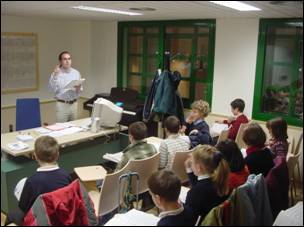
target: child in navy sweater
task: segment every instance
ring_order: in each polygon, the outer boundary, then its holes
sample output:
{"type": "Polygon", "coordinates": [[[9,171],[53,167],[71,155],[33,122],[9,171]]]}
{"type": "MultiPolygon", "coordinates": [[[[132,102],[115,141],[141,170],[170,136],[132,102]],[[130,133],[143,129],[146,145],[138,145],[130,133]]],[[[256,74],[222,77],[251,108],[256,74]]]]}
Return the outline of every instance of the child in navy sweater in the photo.
{"type": "Polygon", "coordinates": [[[186,198],[185,206],[190,208],[196,217],[201,216],[202,220],[208,214],[210,210],[223,202],[227,199],[229,194],[228,179],[230,171],[228,163],[225,161],[221,152],[217,151],[215,147],[208,145],[198,145],[193,151],[190,157],[186,160],[185,164],[187,172],[188,173],[191,185],[192,186],[187,195],[186,198]]]}
{"type": "Polygon", "coordinates": [[[198,100],[193,103],[191,107],[192,109],[190,116],[186,119],[186,123],[187,124],[182,127],[181,132],[184,133],[189,136],[191,144],[191,148],[193,148],[199,144],[212,144],[212,139],[210,135],[209,128],[208,124],[204,120],[208,115],[210,111],[209,104],[206,102],[202,100],[198,100]]]}
{"type": "Polygon", "coordinates": [[[167,170],[162,170],[154,173],[150,176],[148,180],[148,184],[149,190],[155,205],[163,211],[160,215],[160,219],[157,225],[160,226],[194,226],[196,220],[192,213],[189,209],[184,207],[178,200],[181,189],[181,182],[179,178],[171,171],[167,170]]]}

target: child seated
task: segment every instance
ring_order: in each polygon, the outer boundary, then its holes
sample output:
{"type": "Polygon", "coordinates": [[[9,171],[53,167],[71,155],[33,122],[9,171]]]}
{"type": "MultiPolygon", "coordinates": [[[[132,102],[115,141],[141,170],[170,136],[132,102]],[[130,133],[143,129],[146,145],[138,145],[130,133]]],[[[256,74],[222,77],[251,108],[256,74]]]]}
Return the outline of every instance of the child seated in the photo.
{"type": "Polygon", "coordinates": [[[243,138],[243,139],[246,145],[247,145],[245,162],[249,169],[250,174],[254,174],[258,175],[258,174],[262,173],[264,177],[266,177],[270,169],[274,166],[274,162],[273,162],[270,150],[265,146],[266,139],[266,135],[265,133],[259,124],[255,123],[251,123],[244,129],[243,138]]]}
{"type": "Polygon", "coordinates": [[[183,136],[179,135],[179,131],[181,127],[180,125],[180,121],[177,117],[173,116],[169,116],[165,121],[164,123],[165,129],[165,131],[167,138],[161,142],[159,150],[160,154],[160,163],[159,168],[163,168],[170,169],[172,168],[172,164],[174,157],[175,153],[178,152],[188,151],[190,147],[190,141],[188,136],[183,136]]]}
{"type": "Polygon", "coordinates": [[[210,111],[208,103],[202,100],[199,100],[194,102],[191,106],[192,110],[189,117],[186,120],[186,125],[183,126],[181,132],[183,132],[187,135],[189,136],[191,144],[191,148],[193,148],[199,144],[212,144],[212,139],[210,135],[209,128],[208,124],[204,120],[208,115],[210,111]]]}
{"type": "Polygon", "coordinates": [[[240,126],[243,122],[244,124],[249,122],[248,119],[243,113],[245,106],[245,102],[241,99],[235,99],[230,103],[231,107],[231,111],[235,117],[222,121],[216,121],[216,122],[228,124],[229,127],[228,138],[232,140],[235,140],[240,126]]]}
{"type": "Polygon", "coordinates": [[[216,150],[213,146],[207,145],[199,145],[195,147],[190,157],[186,160],[185,164],[187,172],[189,176],[190,182],[192,187],[187,194],[186,199],[185,206],[189,207],[192,211],[196,217],[201,216],[202,220],[208,214],[211,209],[225,201],[228,197],[229,193],[228,182],[228,177],[230,172],[228,164],[224,159],[222,153],[216,150]]]}
{"type": "Polygon", "coordinates": [[[22,225],[24,215],[29,211],[38,196],[45,193],[51,192],[68,185],[71,183],[71,178],[69,174],[64,170],[59,167],[57,163],[59,156],[59,146],[57,142],[53,137],[47,136],[41,136],[35,141],[35,145],[34,156],[40,167],[38,168],[36,173],[26,179],[21,195],[20,200],[18,205],[20,209],[14,212],[8,214],[8,218],[7,223],[13,222],[19,225],[22,225]]]}
{"type": "Polygon", "coordinates": [[[246,165],[245,166],[245,161],[241,152],[238,146],[233,140],[228,139],[225,141],[219,142],[216,146],[217,149],[222,153],[225,160],[227,161],[230,168],[230,172],[229,177],[228,184],[230,192],[235,188],[245,183],[246,183],[249,173],[249,171],[246,165]]]}
{"type": "Polygon", "coordinates": [[[162,171],[155,172],[149,177],[148,182],[149,191],[155,204],[158,208],[162,210],[162,213],[160,213],[160,219],[157,226],[194,226],[195,222],[195,218],[189,209],[183,206],[178,200],[181,189],[181,182],[177,176],[171,171],[167,170],[160,170],[162,171]]]}
{"type": "Polygon", "coordinates": [[[152,156],[157,153],[157,152],[156,148],[152,145],[147,143],[148,142],[144,139],[147,137],[147,129],[146,125],[142,122],[133,122],[129,127],[129,139],[131,144],[126,147],[122,152],[123,152],[122,160],[118,163],[115,171],[117,171],[121,169],[127,164],[129,160],[133,160],[144,159],[148,157],[152,156]]]}
{"type": "Polygon", "coordinates": [[[267,120],[266,126],[268,129],[271,137],[267,145],[270,149],[273,159],[277,156],[282,156],[286,157],[288,151],[288,147],[289,145],[287,139],[288,139],[287,130],[287,123],[283,118],[277,117],[279,118],[272,119],[268,121],[267,120]]]}

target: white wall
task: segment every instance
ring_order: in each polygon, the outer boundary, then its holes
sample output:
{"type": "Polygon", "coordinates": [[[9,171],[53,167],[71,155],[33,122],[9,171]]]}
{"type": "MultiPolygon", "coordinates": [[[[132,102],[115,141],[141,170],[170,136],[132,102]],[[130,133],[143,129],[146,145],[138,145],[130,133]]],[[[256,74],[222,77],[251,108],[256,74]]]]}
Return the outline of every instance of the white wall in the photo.
{"type": "Polygon", "coordinates": [[[89,90],[87,88],[88,97],[92,97],[95,93],[108,93],[112,87],[116,87],[117,79],[117,22],[99,22],[95,21],[91,23],[91,80],[92,81],[88,81],[89,90]]]}
{"type": "Polygon", "coordinates": [[[1,95],[1,106],[6,105],[14,105],[17,97],[40,97],[41,100],[53,99],[53,94],[49,92],[47,88],[49,75],[52,71],[57,63],[58,54],[64,50],[70,51],[72,55],[72,66],[79,70],[81,74],[85,77],[90,74],[90,59],[91,55],[90,28],[90,22],[82,21],[48,20],[50,19],[47,19],[22,17],[8,16],[1,16],[1,32],[32,32],[38,34],[38,45],[39,67],[39,91],[18,93],[1,95]]]}
{"type": "Polygon", "coordinates": [[[256,62],[258,39],[259,19],[247,19],[243,18],[237,19],[226,19],[216,19],[216,35],[215,46],[214,69],[213,91],[212,104],[212,113],[223,115],[231,115],[230,108],[230,102],[236,98],[242,98],[245,102],[246,106],[244,112],[250,119],[252,114],[254,89],[256,62]]]}

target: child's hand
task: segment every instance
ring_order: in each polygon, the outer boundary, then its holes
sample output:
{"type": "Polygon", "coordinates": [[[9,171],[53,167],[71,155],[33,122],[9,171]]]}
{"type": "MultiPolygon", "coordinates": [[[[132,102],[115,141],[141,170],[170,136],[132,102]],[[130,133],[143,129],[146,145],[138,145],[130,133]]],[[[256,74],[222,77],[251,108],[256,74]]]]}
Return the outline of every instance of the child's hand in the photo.
{"type": "Polygon", "coordinates": [[[194,118],[191,114],[187,117],[186,122],[190,124],[194,121],[194,118]]]}
{"type": "Polygon", "coordinates": [[[185,125],[183,125],[180,130],[180,134],[185,134],[185,132],[187,128],[185,125]]]}
{"type": "Polygon", "coordinates": [[[192,158],[190,154],[189,156],[184,163],[186,169],[187,168],[191,168],[192,162],[192,158]]]}

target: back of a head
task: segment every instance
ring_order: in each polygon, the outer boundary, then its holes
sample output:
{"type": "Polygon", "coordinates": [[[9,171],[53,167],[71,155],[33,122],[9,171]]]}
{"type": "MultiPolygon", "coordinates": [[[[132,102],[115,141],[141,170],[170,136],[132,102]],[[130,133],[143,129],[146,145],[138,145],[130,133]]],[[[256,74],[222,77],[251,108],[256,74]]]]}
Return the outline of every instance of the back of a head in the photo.
{"type": "Polygon", "coordinates": [[[249,146],[260,146],[265,144],[266,140],[266,135],[265,133],[259,124],[257,123],[252,122],[245,127],[243,134],[243,139],[246,145],[249,146]]]}
{"type": "Polygon", "coordinates": [[[167,130],[171,133],[177,134],[179,132],[180,126],[180,120],[175,116],[171,116],[169,117],[165,120],[165,121],[164,125],[167,130]]]}
{"type": "Polygon", "coordinates": [[[225,160],[228,162],[231,172],[239,172],[243,170],[245,165],[245,162],[241,152],[237,144],[233,140],[227,139],[227,140],[219,142],[216,146],[216,147],[223,155],[225,160]]]}
{"type": "Polygon", "coordinates": [[[238,112],[243,112],[245,107],[245,102],[241,99],[237,99],[233,100],[230,104],[233,109],[237,109],[236,108],[240,111],[238,112]]]}
{"type": "Polygon", "coordinates": [[[286,121],[283,118],[280,117],[272,119],[268,121],[267,120],[266,127],[271,130],[271,133],[274,138],[275,139],[279,141],[285,141],[288,139],[287,130],[288,126],[286,121]]]}
{"type": "Polygon", "coordinates": [[[147,136],[147,129],[146,125],[142,122],[139,121],[137,122],[132,123],[129,127],[129,134],[133,136],[134,139],[138,141],[146,138],[147,136]]]}
{"type": "Polygon", "coordinates": [[[230,171],[230,170],[229,166],[227,162],[224,158],[221,152],[216,149],[215,147],[208,145],[197,145],[192,152],[193,158],[196,163],[202,164],[205,170],[210,176],[212,180],[216,187],[217,191],[220,196],[226,195],[229,191],[228,184],[228,178],[230,171]]]}
{"type": "Polygon", "coordinates": [[[150,190],[153,194],[159,195],[162,198],[168,202],[175,202],[178,200],[181,188],[181,182],[179,178],[171,171],[167,170],[163,170],[155,172],[148,178],[148,186],[150,190]]]}
{"type": "Polygon", "coordinates": [[[59,156],[59,146],[57,141],[53,137],[47,136],[40,136],[35,142],[35,154],[38,160],[43,162],[46,163],[52,163],[57,161],[59,156]]]}
{"type": "Polygon", "coordinates": [[[207,117],[210,112],[210,110],[209,103],[205,101],[201,100],[198,100],[193,103],[192,102],[191,108],[194,109],[198,110],[202,116],[203,117],[207,117]]]}

